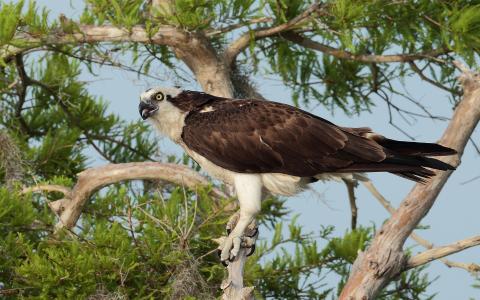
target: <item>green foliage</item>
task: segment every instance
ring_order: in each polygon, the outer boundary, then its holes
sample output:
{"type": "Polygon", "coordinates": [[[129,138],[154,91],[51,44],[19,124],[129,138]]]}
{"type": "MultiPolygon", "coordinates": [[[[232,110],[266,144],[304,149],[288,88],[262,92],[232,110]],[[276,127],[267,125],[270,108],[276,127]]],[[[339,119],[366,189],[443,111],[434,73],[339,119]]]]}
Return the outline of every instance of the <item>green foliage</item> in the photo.
{"type": "MultiPolygon", "coordinates": [[[[312,26],[313,30],[306,30],[303,36],[323,45],[354,54],[378,55],[428,52],[434,49],[447,49],[455,51],[456,55],[471,65],[476,65],[475,57],[479,50],[478,15],[480,11],[477,1],[410,1],[402,2],[337,0],[328,2],[323,6],[324,13],[307,26],[312,26]]],[[[261,52],[268,62],[272,71],[280,76],[286,85],[292,88],[295,99],[312,103],[313,99],[320,102],[329,110],[339,108],[347,113],[358,113],[372,106],[376,100],[390,101],[388,94],[403,96],[399,90],[390,84],[393,79],[411,76],[413,72],[404,66],[399,67],[395,64],[369,63],[348,59],[340,59],[306,49],[280,38],[263,39],[257,42],[261,52]]],[[[453,66],[449,63],[454,57],[442,54],[441,59],[428,61],[424,67],[429,69],[434,80],[452,90],[452,97],[456,97],[457,92],[454,86],[453,66]]],[[[303,1],[269,1],[270,8],[280,22],[291,19],[309,5],[303,1]]],[[[254,62],[262,61],[257,53],[244,59],[254,62]]]]}
{"type": "MultiPolygon", "coordinates": [[[[31,203],[30,196],[13,195],[5,189],[0,189],[0,203],[4,209],[0,216],[2,232],[9,232],[0,242],[0,282],[4,282],[6,290],[15,290],[22,298],[31,299],[72,298],[86,298],[100,293],[138,299],[161,298],[179,296],[206,299],[218,296],[218,288],[226,270],[219,264],[212,238],[223,235],[224,225],[230,214],[222,208],[229,203],[224,200],[210,197],[207,189],[191,191],[179,187],[159,186],[148,192],[137,183],[126,188],[122,185],[112,186],[94,198],[85,209],[80,226],[73,231],[65,231],[54,236],[49,230],[53,219],[45,205],[31,203]]],[[[310,299],[325,299],[334,295],[335,287],[329,287],[322,281],[325,275],[334,272],[344,281],[349,274],[338,270],[348,270],[351,262],[370,238],[369,228],[346,233],[344,237],[333,237],[333,227],[321,228],[318,234],[304,233],[295,218],[289,224],[286,236],[280,218],[276,218],[274,235],[270,241],[262,240],[253,256],[248,261],[245,272],[248,284],[256,285],[257,298],[310,299]],[[317,245],[320,240],[328,241],[323,249],[317,245]]],[[[424,293],[428,280],[417,272],[407,274],[392,285],[392,289],[400,286],[405,295],[418,295],[410,299],[419,299],[424,293]]],[[[56,178],[55,183],[66,183],[64,178],[56,178]]],[[[380,299],[401,299],[385,296],[380,299]]],[[[387,295],[398,295],[391,291],[387,295]]]]}
{"type": "Polygon", "coordinates": [[[130,28],[135,25],[139,24],[143,20],[142,7],[144,1],[138,0],[87,0],[87,6],[81,19],[87,23],[94,23],[90,21],[95,20],[97,24],[103,24],[106,22],[115,25],[125,26],[126,28],[130,28]]]}
{"type": "MultiPolygon", "coordinates": [[[[417,63],[424,73],[451,93],[454,101],[458,94],[451,60],[462,59],[472,66],[478,61],[480,6],[479,1],[372,1],[334,0],[322,2],[321,9],[291,28],[305,38],[348,55],[348,59],[336,57],[289,41],[279,34],[263,39],[255,39],[254,30],[283,24],[295,18],[311,5],[313,1],[290,0],[228,1],[181,0],[153,10],[142,0],[85,0],[85,10],[78,21],[61,16],[51,16],[46,8],[40,8],[33,2],[0,3],[0,130],[11,137],[21,153],[21,161],[13,162],[26,169],[21,184],[49,183],[71,186],[76,182],[76,174],[89,166],[96,156],[113,163],[152,160],[157,154],[158,145],[148,126],[141,122],[127,122],[108,110],[108,101],[88,93],[86,83],[79,79],[80,73],[88,71],[95,77],[94,66],[114,66],[156,79],[173,75],[178,82],[190,78],[180,67],[176,52],[164,45],[142,45],[131,43],[53,45],[50,39],[61,38],[66,40],[84,25],[112,25],[131,30],[135,26],[142,26],[150,36],[163,26],[171,26],[193,34],[204,34],[220,58],[227,44],[242,33],[251,37],[250,43],[237,60],[238,75],[272,74],[293,91],[295,105],[320,103],[330,110],[340,109],[348,113],[360,113],[380,101],[390,102],[390,95],[402,95],[390,82],[394,79],[405,79],[417,72],[408,64],[363,62],[354,55],[416,54],[441,49],[454,52],[417,63]],[[41,51],[4,56],[6,45],[27,51],[41,45],[41,51]]],[[[134,298],[210,299],[218,296],[218,289],[226,270],[219,264],[212,239],[223,234],[226,221],[230,213],[223,210],[230,200],[213,198],[208,188],[192,191],[165,183],[145,181],[114,184],[96,193],[84,208],[81,220],[73,230],[52,234],[55,218],[47,203],[62,198],[59,193],[24,195],[13,189],[0,188],[0,267],[1,293],[20,298],[38,299],[103,297],[134,298]]],[[[332,227],[326,226],[313,233],[306,232],[286,208],[284,199],[269,197],[262,204],[261,224],[262,238],[266,228],[271,231],[271,237],[260,241],[255,254],[248,260],[245,273],[247,284],[255,285],[256,298],[307,299],[332,299],[338,295],[346,281],[353,261],[371,240],[373,229],[362,227],[339,236],[332,227]]],[[[425,299],[430,279],[418,268],[402,275],[384,289],[379,299],[425,299]]],[[[167,161],[185,164],[198,171],[199,166],[186,157],[169,156],[167,161]]],[[[6,183],[6,170],[0,170],[0,184],[6,183]]]]}
{"type": "Polygon", "coordinates": [[[370,229],[360,228],[359,229],[346,233],[344,237],[340,238],[334,238],[330,241],[325,250],[330,255],[334,257],[339,257],[343,259],[352,264],[356,258],[359,251],[363,251],[366,246],[366,242],[371,238],[370,229]]]}
{"type": "Polygon", "coordinates": [[[15,34],[20,21],[20,16],[21,10],[23,6],[23,1],[18,2],[20,3],[14,4],[0,4],[0,28],[3,28],[0,31],[0,45],[7,44],[11,40],[12,40],[15,34]]]}

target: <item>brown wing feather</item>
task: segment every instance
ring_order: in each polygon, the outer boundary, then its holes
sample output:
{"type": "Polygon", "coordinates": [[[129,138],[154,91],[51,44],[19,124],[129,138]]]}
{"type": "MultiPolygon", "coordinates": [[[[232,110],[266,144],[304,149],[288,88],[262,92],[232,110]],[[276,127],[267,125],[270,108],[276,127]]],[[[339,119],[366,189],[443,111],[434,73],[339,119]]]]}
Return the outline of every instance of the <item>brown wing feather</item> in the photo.
{"type": "Polygon", "coordinates": [[[283,104],[265,101],[251,100],[231,100],[212,102],[209,112],[202,112],[198,110],[191,112],[186,119],[182,137],[187,146],[221,167],[238,172],[256,173],[275,172],[299,176],[313,176],[323,172],[333,172],[357,163],[379,162],[384,160],[386,156],[384,148],[373,141],[344,130],[327,121],[302,110],[283,104]]]}

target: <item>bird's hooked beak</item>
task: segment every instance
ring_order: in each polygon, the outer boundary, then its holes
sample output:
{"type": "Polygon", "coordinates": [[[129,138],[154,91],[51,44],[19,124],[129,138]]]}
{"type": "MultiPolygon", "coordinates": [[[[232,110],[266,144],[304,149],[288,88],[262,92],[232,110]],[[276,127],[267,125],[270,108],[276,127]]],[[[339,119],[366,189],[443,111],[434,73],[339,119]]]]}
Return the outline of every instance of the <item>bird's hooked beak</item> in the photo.
{"type": "Polygon", "coordinates": [[[155,104],[145,102],[141,101],[139,105],[139,113],[143,120],[145,120],[151,116],[159,109],[157,105],[155,104]]]}

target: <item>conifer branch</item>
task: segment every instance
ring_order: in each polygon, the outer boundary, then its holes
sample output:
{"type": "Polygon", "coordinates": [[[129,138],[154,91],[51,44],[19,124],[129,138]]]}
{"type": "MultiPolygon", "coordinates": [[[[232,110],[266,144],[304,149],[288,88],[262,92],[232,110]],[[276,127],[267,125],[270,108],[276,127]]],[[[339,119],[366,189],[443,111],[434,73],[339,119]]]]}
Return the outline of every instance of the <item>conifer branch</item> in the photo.
{"type": "Polygon", "coordinates": [[[206,32],[206,36],[209,37],[214,36],[232,31],[246,26],[259,23],[263,23],[272,22],[273,20],[272,18],[268,17],[262,17],[260,18],[256,18],[248,20],[244,22],[223,27],[215,29],[210,30],[206,32]]]}

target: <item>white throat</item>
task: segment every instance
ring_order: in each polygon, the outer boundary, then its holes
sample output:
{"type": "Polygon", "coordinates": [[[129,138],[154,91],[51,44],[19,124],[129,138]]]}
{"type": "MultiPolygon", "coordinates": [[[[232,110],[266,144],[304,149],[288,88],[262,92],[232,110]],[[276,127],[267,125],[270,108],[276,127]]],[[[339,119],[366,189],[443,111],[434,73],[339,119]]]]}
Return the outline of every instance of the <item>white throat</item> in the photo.
{"type": "Polygon", "coordinates": [[[188,112],[183,112],[168,101],[160,101],[158,112],[148,119],[161,134],[168,137],[177,144],[181,143],[181,135],[183,130],[185,118],[188,112]]]}

